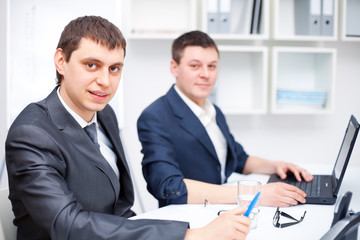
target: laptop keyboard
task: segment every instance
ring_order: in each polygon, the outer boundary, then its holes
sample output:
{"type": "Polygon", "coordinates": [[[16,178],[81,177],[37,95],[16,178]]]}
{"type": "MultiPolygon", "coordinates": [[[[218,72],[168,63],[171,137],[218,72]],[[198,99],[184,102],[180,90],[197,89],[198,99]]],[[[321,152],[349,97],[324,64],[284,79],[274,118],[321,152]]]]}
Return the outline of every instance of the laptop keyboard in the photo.
{"type": "Polygon", "coordinates": [[[315,175],[313,181],[309,182],[305,182],[305,181],[300,182],[296,181],[296,179],[290,184],[294,185],[304,191],[307,195],[308,196],[317,197],[315,196],[320,196],[321,180],[321,178],[320,177],[315,175]]]}

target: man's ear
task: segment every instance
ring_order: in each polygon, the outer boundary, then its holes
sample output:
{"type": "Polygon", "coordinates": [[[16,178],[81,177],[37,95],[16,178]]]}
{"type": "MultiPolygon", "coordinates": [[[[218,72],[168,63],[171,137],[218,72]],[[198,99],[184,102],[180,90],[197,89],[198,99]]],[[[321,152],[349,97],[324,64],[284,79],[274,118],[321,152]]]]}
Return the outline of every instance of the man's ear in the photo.
{"type": "Polygon", "coordinates": [[[176,78],[178,77],[178,64],[175,60],[171,60],[170,65],[170,71],[172,75],[176,78]]]}
{"type": "Polygon", "coordinates": [[[61,75],[64,76],[64,71],[65,73],[64,67],[65,61],[66,63],[65,55],[64,51],[60,48],[58,48],[55,53],[54,57],[54,61],[57,72],[61,75]]]}

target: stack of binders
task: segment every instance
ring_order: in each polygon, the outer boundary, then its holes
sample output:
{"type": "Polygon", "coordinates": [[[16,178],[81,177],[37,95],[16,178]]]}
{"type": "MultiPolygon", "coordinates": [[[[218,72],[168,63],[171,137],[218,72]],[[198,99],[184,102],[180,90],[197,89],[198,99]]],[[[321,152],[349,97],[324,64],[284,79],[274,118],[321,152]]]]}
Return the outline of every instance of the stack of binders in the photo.
{"type": "Polygon", "coordinates": [[[277,92],[277,102],[280,104],[291,104],[311,106],[321,108],[325,107],[326,101],[326,92],[324,91],[302,91],[290,90],[278,89],[277,92]]]}
{"type": "Polygon", "coordinates": [[[317,36],[332,36],[334,27],[333,23],[334,19],[334,0],[294,0],[295,32],[296,35],[317,36]]]}
{"type": "Polygon", "coordinates": [[[262,4],[262,0],[207,0],[207,29],[208,33],[225,34],[260,34],[261,16],[262,4]]]}

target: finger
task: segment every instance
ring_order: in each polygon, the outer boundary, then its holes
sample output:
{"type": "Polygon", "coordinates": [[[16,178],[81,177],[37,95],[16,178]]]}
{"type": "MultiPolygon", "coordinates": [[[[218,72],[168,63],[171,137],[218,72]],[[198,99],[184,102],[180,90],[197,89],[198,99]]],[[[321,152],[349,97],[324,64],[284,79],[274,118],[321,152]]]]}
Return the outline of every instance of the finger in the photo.
{"type": "MultiPolygon", "coordinates": [[[[281,203],[287,206],[287,207],[289,206],[293,206],[298,205],[298,201],[294,198],[290,196],[285,196],[281,199],[281,203]]],[[[281,207],[283,207],[282,205],[281,207]]]]}
{"type": "Polygon", "coordinates": [[[277,174],[280,178],[284,180],[284,178],[285,180],[287,176],[286,172],[288,171],[288,168],[284,167],[281,167],[277,168],[277,174]]]}
{"type": "Polygon", "coordinates": [[[236,223],[235,227],[236,231],[244,233],[246,235],[247,235],[251,224],[251,222],[250,218],[242,216],[240,216],[236,219],[236,223]]]}
{"type": "Polygon", "coordinates": [[[250,230],[250,223],[248,224],[237,224],[236,228],[235,229],[237,233],[237,235],[241,237],[245,237],[247,234],[248,236],[248,234],[250,230]]]}
{"type": "Polygon", "coordinates": [[[246,239],[246,237],[249,232],[248,230],[246,233],[244,233],[240,231],[235,230],[234,234],[233,235],[233,239],[242,240],[246,239]]]}
{"type": "Polygon", "coordinates": [[[243,215],[245,213],[246,209],[247,208],[241,207],[237,207],[235,208],[230,210],[224,213],[225,214],[241,215],[243,215]]]}
{"type": "Polygon", "coordinates": [[[285,185],[284,183],[283,188],[285,191],[283,192],[283,196],[293,199],[293,201],[286,201],[287,203],[292,204],[297,204],[295,201],[303,203],[307,202],[306,201],[305,196],[306,198],[306,193],[300,189],[292,185],[286,184],[285,185]]]}
{"type": "Polygon", "coordinates": [[[302,169],[301,174],[303,178],[306,182],[309,182],[313,180],[313,175],[306,170],[307,169],[302,169]]]}
{"type": "Polygon", "coordinates": [[[287,194],[287,196],[293,199],[298,202],[303,203],[307,202],[306,201],[305,196],[306,198],[306,193],[301,190],[297,188],[297,190],[295,191],[289,191],[287,194]]]}
{"type": "Polygon", "coordinates": [[[306,195],[306,193],[299,188],[293,185],[285,183],[279,183],[282,184],[282,188],[287,191],[293,192],[297,192],[298,193],[305,197],[306,195]]]}
{"type": "Polygon", "coordinates": [[[300,173],[301,169],[294,165],[294,166],[289,167],[289,170],[293,173],[295,177],[298,182],[301,182],[302,180],[300,173]]]}

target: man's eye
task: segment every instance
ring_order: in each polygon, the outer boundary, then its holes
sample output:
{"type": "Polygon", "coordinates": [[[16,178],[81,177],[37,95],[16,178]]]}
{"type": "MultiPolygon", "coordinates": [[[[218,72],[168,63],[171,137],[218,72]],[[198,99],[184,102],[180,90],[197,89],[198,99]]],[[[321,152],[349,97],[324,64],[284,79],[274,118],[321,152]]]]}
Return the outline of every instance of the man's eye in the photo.
{"type": "Polygon", "coordinates": [[[110,67],[110,71],[114,73],[118,72],[120,70],[119,67],[117,67],[113,66],[115,67],[110,67]]]}
{"type": "Polygon", "coordinates": [[[216,69],[217,66],[215,65],[209,65],[209,68],[214,69],[216,69]]]}
{"type": "Polygon", "coordinates": [[[193,68],[198,68],[200,66],[196,64],[194,64],[190,66],[193,68]]]}
{"type": "Polygon", "coordinates": [[[91,63],[87,63],[86,65],[88,68],[93,70],[96,69],[96,64],[91,63]]]}

